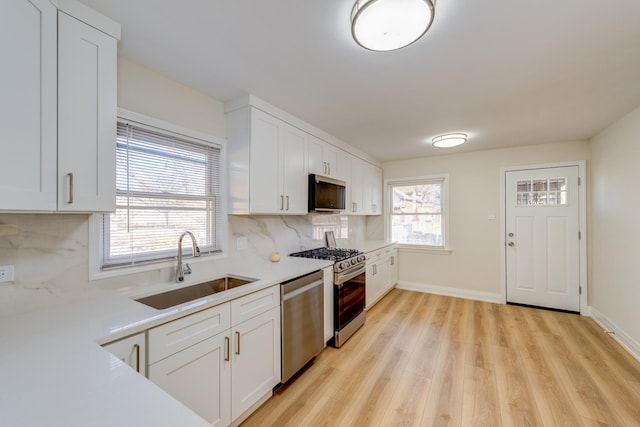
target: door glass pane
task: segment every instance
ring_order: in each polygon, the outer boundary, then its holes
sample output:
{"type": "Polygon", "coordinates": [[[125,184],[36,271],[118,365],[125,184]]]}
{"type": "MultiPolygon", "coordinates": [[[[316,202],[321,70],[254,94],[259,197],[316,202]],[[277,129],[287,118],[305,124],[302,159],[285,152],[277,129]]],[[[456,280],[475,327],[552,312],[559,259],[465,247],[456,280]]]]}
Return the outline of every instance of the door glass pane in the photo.
{"type": "Polygon", "coordinates": [[[517,188],[516,201],[516,206],[540,206],[555,205],[553,206],[567,205],[567,177],[560,178],[539,179],[529,180],[521,180],[516,183],[517,188]]]}

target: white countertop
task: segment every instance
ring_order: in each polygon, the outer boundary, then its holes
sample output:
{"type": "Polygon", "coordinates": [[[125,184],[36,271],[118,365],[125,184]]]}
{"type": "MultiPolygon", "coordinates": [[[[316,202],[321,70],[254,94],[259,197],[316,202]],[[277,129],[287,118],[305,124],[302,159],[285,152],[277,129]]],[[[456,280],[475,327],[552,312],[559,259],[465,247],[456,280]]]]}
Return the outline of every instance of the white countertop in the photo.
{"type": "MultiPolygon", "coordinates": [[[[174,319],[322,268],[333,264],[328,261],[283,257],[279,263],[253,262],[249,265],[241,260],[219,260],[207,273],[213,278],[229,274],[259,278],[256,282],[199,300],[195,303],[186,303],[173,308],[157,310],[138,303],[126,296],[100,297],[86,302],[57,306],[44,311],[5,318],[0,324],[0,427],[39,427],[43,426],[78,427],[124,426],[151,427],[171,426],[190,427],[209,426],[206,422],[176,400],[102,348],[102,344],[122,338],[174,319]]],[[[189,278],[181,287],[201,281],[189,278]]],[[[164,291],[169,285],[158,285],[154,292],[164,291]]],[[[144,293],[151,293],[153,289],[146,288],[144,293]]]]}

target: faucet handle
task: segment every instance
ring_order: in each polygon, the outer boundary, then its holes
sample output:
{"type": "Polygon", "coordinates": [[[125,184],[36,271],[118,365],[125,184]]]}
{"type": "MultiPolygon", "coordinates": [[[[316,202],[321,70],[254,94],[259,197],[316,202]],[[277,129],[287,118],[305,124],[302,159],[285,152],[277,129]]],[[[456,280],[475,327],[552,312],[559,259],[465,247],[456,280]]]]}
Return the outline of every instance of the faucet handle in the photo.
{"type": "Polygon", "coordinates": [[[187,263],[185,263],[185,268],[184,266],[183,273],[184,275],[191,274],[192,272],[192,271],[189,264],[187,263]]]}

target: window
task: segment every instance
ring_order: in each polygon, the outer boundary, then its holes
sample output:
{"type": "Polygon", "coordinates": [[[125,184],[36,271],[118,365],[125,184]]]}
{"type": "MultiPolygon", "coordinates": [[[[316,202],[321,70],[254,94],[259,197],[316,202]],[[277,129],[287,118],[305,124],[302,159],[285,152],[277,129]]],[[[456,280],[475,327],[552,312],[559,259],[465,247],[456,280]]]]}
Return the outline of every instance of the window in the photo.
{"type": "MultiPolygon", "coordinates": [[[[204,141],[137,123],[119,119],[117,126],[116,165],[116,213],[101,215],[102,246],[101,257],[101,269],[134,265],[176,257],[178,238],[183,231],[191,231],[195,236],[202,254],[220,252],[219,240],[222,215],[220,179],[221,147],[204,141]]],[[[191,245],[187,243],[183,247],[186,254],[191,254],[191,245]]]]}
{"type": "Polygon", "coordinates": [[[447,176],[430,177],[388,181],[389,213],[389,222],[390,238],[398,243],[439,248],[446,248],[447,236],[446,230],[447,220],[446,198],[447,196],[448,180],[447,176]]]}

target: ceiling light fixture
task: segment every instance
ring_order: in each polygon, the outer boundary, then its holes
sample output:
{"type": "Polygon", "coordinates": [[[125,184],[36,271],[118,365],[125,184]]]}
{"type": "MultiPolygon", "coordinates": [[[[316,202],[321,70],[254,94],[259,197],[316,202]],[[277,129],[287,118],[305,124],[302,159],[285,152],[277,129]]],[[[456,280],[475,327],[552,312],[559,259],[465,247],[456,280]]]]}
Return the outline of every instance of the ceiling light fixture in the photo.
{"type": "Polygon", "coordinates": [[[356,0],[351,15],[351,21],[352,35],[355,41],[364,48],[374,51],[390,51],[400,49],[413,43],[423,36],[432,24],[434,16],[434,0],[356,0]]]}
{"type": "Polygon", "coordinates": [[[437,136],[432,139],[432,145],[438,148],[449,148],[457,146],[464,144],[467,140],[467,135],[463,133],[451,133],[437,136]]]}

